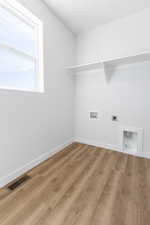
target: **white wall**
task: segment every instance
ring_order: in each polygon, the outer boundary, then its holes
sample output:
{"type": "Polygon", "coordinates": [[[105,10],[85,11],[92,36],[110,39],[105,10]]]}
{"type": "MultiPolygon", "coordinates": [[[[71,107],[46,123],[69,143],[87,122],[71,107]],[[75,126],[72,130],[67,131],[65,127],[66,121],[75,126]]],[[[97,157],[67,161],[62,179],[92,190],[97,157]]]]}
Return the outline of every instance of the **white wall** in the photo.
{"type": "Polygon", "coordinates": [[[84,33],[81,33],[78,37],[78,63],[85,63],[90,62],[94,60],[102,60],[100,59],[107,60],[113,58],[121,57],[139,53],[140,52],[145,52],[150,51],[150,29],[149,31],[148,26],[150,19],[150,9],[145,9],[139,13],[132,15],[122,19],[119,19],[115,21],[88,31],[84,33]]]}
{"type": "MultiPolygon", "coordinates": [[[[120,144],[118,128],[120,125],[133,126],[140,128],[144,128],[144,152],[150,152],[149,146],[150,134],[150,127],[149,123],[150,119],[150,103],[149,99],[150,91],[150,62],[142,62],[142,63],[123,66],[118,68],[114,68],[109,72],[110,78],[107,77],[102,70],[87,71],[78,73],[76,77],[76,102],[75,131],[75,135],[78,140],[90,143],[96,143],[102,146],[106,146],[118,149],[120,144]],[[99,120],[89,120],[89,111],[99,111],[99,120]],[[111,115],[117,115],[119,120],[118,122],[111,122],[111,115]]],[[[150,9],[142,11],[142,12],[123,19],[121,19],[103,26],[79,35],[78,40],[78,62],[79,64],[96,61],[101,58],[106,59],[121,57],[128,55],[136,54],[140,52],[150,51],[150,31],[147,29],[148,21],[150,21],[150,9]]]]}
{"type": "Polygon", "coordinates": [[[56,18],[40,0],[32,0],[28,1],[24,0],[19,0],[44,22],[44,40],[45,72],[44,76],[46,89],[44,94],[15,91],[0,90],[0,179],[0,184],[1,186],[14,177],[12,176],[20,174],[18,173],[13,174],[13,172],[25,166],[33,160],[49,152],[54,148],[66,142],[72,138],[73,134],[73,100],[74,88],[73,77],[68,74],[65,69],[65,66],[74,64],[74,57],[75,39],[71,32],[67,30],[63,24],[56,18]],[[6,177],[9,173],[10,177],[6,177]]]}

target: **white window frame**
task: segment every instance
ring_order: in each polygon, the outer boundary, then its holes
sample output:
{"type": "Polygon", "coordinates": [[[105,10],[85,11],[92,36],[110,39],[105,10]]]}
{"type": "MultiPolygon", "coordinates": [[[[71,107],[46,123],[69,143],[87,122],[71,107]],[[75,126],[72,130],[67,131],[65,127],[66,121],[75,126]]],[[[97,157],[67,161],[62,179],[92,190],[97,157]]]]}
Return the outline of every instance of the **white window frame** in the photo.
{"type": "Polygon", "coordinates": [[[35,29],[35,34],[36,50],[37,54],[36,59],[36,69],[35,69],[37,80],[37,86],[36,88],[32,90],[28,89],[24,89],[13,87],[5,87],[0,85],[0,89],[17,90],[22,91],[35,92],[39,92],[43,93],[44,91],[44,53],[43,34],[43,24],[41,20],[36,17],[36,16],[23,6],[15,0],[0,0],[0,5],[5,8],[12,12],[16,16],[23,20],[28,24],[34,27],[35,29]]]}

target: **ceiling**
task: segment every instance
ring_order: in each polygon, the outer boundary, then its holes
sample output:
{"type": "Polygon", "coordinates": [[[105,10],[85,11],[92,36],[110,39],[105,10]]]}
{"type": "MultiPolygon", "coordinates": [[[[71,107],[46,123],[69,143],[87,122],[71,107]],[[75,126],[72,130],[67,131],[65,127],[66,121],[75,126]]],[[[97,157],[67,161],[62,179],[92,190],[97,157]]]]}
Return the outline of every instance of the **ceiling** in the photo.
{"type": "Polygon", "coordinates": [[[109,22],[118,18],[126,16],[139,11],[145,8],[150,7],[150,0],[44,0],[61,20],[75,33],[78,33],[97,26],[97,25],[101,25],[109,22]]]}

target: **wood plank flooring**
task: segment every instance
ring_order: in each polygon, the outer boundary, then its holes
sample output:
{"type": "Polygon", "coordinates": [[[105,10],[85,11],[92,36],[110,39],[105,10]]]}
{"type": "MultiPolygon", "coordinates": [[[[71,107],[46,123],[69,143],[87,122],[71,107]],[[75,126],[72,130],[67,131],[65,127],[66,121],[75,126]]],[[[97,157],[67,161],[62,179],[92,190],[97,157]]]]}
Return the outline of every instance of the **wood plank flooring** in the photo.
{"type": "Polygon", "coordinates": [[[117,152],[111,151],[77,143],[74,143],[42,164],[32,170],[28,173],[32,178],[13,192],[3,189],[0,192],[0,225],[150,225],[150,160],[136,157],[117,152]]]}

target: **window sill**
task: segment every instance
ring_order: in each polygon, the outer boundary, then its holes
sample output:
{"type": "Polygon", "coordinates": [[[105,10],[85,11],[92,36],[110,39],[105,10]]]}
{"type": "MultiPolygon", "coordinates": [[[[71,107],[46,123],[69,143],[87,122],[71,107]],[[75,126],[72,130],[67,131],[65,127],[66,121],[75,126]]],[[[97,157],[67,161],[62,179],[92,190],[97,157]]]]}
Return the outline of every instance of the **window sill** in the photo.
{"type": "Polygon", "coordinates": [[[45,92],[44,88],[43,90],[38,90],[34,89],[36,90],[32,89],[34,90],[30,89],[21,89],[17,88],[5,87],[1,87],[0,85],[0,91],[9,91],[18,92],[33,93],[38,93],[36,94],[40,93],[38,94],[44,94],[45,92]]]}

